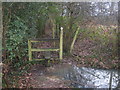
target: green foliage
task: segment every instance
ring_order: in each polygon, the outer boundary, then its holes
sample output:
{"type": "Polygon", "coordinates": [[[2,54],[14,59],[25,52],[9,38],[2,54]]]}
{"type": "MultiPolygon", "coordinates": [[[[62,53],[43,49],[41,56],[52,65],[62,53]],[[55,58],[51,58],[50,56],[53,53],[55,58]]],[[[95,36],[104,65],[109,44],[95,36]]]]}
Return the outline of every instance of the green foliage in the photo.
{"type": "Polygon", "coordinates": [[[23,57],[26,57],[27,55],[27,45],[28,35],[29,37],[28,32],[28,27],[24,24],[25,23],[20,20],[21,19],[14,18],[14,21],[11,22],[9,26],[8,32],[6,34],[7,38],[6,42],[6,46],[8,58],[11,62],[15,65],[16,62],[20,62],[21,59],[22,61],[23,57]]]}
{"type": "Polygon", "coordinates": [[[39,17],[40,18],[36,21],[36,25],[37,33],[36,37],[39,38],[44,34],[45,34],[45,30],[46,18],[45,16],[43,16],[39,17]]]}
{"type": "MultiPolygon", "coordinates": [[[[54,28],[57,35],[59,36],[60,28],[61,27],[63,27],[64,33],[63,37],[64,45],[63,44],[64,49],[64,53],[68,52],[69,54],[70,46],[71,44],[76,31],[78,26],[80,26],[79,34],[80,32],[81,36],[80,38],[84,39],[86,37],[105,47],[99,48],[102,52],[99,52],[99,54],[101,53],[110,51],[111,52],[116,52],[117,48],[116,47],[117,38],[113,28],[108,29],[106,26],[89,27],[89,22],[93,21],[88,21],[91,19],[89,18],[94,19],[93,24],[95,19],[90,16],[94,16],[94,12],[95,8],[89,10],[89,5],[91,8],[90,4],[77,3],[73,2],[63,3],[46,2],[34,3],[27,2],[21,3],[17,3],[11,2],[13,3],[3,3],[3,25],[4,29],[3,40],[7,43],[4,43],[3,47],[7,54],[5,60],[4,59],[5,64],[7,64],[13,67],[18,71],[18,67],[22,73],[20,68],[27,62],[28,58],[28,39],[33,38],[39,38],[43,35],[45,34],[45,25],[48,24],[53,27],[49,29],[52,31],[52,28],[54,28]]],[[[92,58],[95,58],[99,56],[95,54],[92,58]]],[[[99,50],[96,50],[98,54],[99,50]]],[[[93,5],[93,7],[97,7],[95,6],[93,5]]],[[[99,14],[98,17],[100,17],[99,14]]],[[[102,18],[101,21],[103,20],[102,18]]]]}
{"type": "MultiPolygon", "coordinates": [[[[63,3],[43,2],[39,3],[5,3],[3,4],[4,18],[4,28],[8,27],[8,29],[6,29],[6,42],[7,56],[7,60],[11,61],[13,63],[23,61],[27,59],[27,40],[30,38],[38,38],[45,34],[45,26],[48,20],[49,22],[50,20],[49,24],[56,30],[58,36],[61,25],[63,27],[64,31],[64,51],[68,52],[70,50],[70,46],[72,42],[74,36],[78,26],[81,26],[80,28],[81,28],[79,32],[83,34],[83,38],[87,36],[91,39],[100,43],[103,45],[109,46],[110,44],[114,47],[116,47],[115,43],[116,39],[116,35],[112,33],[114,31],[112,30],[107,31],[107,28],[105,28],[102,26],[98,26],[98,28],[94,27],[85,27],[85,30],[83,27],[82,29],[82,24],[87,25],[86,21],[90,22],[89,21],[89,20],[82,15],[88,16],[87,15],[87,13],[82,14],[81,11],[85,11],[81,9],[83,8],[81,7],[86,8],[80,4],[77,7],[77,3],[67,3],[61,4],[63,3]],[[78,9],[80,9],[80,12],[78,12],[78,9]],[[8,20],[11,23],[7,23],[8,20]]],[[[16,64],[16,66],[21,66],[18,64],[16,64]]]]}
{"type": "Polygon", "coordinates": [[[5,33],[5,37],[3,38],[7,38],[5,40],[6,44],[4,47],[4,49],[6,45],[6,54],[7,54],[6,60],[3,61],[6,62],[7,65],[7,62],[12,64],[14,64],[10,66],[17,66],[15,67],[21,66],[22,62],[24,63],[27,59],[28,52],[27,51],[28,48],[27,41],[29,38],[35,38],[36,36],[37,31],[36,20],[38,20],[38,14],[42,12],[39,12],[42,8],[43,5],[45,5],[45,3],[3,3],[4,19],[4,31],[6,31],[5,33]],[[8,22],[9,20],[9,24],[8,22]],[[7,27],[9,28],[6,28],[7,27]]]}
{"type": "MultiPolygon", "coordinates": [[[[114,33],[114,29],[112,28],[113,27],[109,28],[105,26],[92,26],[94,27],[85,28],[83,32],[81,31],[83,30],[79,31],[82,32],[82,38],[83,36],[84,38],[82,39],[87,38],[88,38],[93,41],[97,43],[96,44],[100,46],[101,44],[100,52],[99,53],[107,52],[105,53],[110,52],[112,52],[110,53],[114,56],[116,56],[117,50],[117,35],[118,34],[114,33]]],[[[99,50],[98,49],[96,53],[98,53],[99,50]]]]}

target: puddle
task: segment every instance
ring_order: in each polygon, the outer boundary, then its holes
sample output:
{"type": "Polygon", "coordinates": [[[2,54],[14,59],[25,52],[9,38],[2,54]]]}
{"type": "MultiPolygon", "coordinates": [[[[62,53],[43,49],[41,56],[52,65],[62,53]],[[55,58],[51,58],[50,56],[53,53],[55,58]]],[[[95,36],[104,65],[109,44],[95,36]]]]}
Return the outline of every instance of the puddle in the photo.
{"type": "Polygon", "coordinates": [[[57,76],[66,81],[69,81],[69,85],[70,87],[79,88],[117,88],[119,87],[120,89],[120,71],[116,70],[107,70],[97,69],[89,68],[81,67],[66,65],[62,65],[64,66],[58,66],[53,69],[52,68],[50,72],[49,70],[49,75],[52,75],[57,76]]]}

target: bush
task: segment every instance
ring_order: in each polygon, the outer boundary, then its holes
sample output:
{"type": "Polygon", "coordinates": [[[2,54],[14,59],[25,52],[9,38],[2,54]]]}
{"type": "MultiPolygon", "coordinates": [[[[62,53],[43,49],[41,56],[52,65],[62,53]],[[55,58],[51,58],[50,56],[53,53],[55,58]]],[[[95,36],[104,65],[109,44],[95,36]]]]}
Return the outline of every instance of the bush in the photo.
{"type": "Polygon", "coordinates": [[[13,65],[15,66],[15,63],[19,62],[24,61],[26,56],[27,56],[27,45],[28,35],[29,37],[28,32],[28,28],[22,20],[17,18],[14,18],[13,21],[10,22],[8,30],[6,34],[7,37],[6,42],[7,56],[7,58],[12,64],[13,65]]]}

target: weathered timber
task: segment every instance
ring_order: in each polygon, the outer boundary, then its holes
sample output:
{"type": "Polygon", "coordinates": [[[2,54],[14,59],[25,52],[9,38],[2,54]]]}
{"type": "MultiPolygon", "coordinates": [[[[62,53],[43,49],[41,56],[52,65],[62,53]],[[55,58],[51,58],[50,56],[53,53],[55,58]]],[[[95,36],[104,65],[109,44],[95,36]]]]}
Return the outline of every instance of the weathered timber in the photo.
{"type": "Polygon", "coordinates": [[[39,39],[28,39],[32,42],[36,42],[47,41],[58,41],[59,39],[60,38],[56,38],[52,39],[54,38],[48,39],[41,39],[37,38],[39,39]]]}
{"type": "Polygon", "coordinates": [[[47,48],[35,49],[32,48],[31,51],[59,51],[59,48],[47,48]]]}
{"type": "Polygon", "coordinates": [[[46,59],[32,59],[35,61],[41,61],[46,59]]]}
{"type": "Polygon", "coordinates": [[[51,53],[52,52],[49,51],[45,52],[45,56],[44,54],[45,58],[46,59],[50,59],[50,55],[51,53]]]}
{"type": "Polygon", "coordinates": [[[79,32],[79,28],[78,28],[73,39],[70,50],[70,52],[71,54],[74,46],[74,44],[77,38],[79,32]]]}
{"type": "Polygon", "coordinates": [[[59,56],[60,54],[59,58],[60,56],[60,60],[62,60],[63,56],[62,57],[63,53],[63,28],[61,26],[61,30],[60,33],[61,31],[60,36],[60,51],[59,56]]]}
{"type": "Polygon", "coordinates": [[[28,42],[28,54],[30,62],[32,60],[32,56],[31,47],[31,43],[29,39],[28,42]]]}

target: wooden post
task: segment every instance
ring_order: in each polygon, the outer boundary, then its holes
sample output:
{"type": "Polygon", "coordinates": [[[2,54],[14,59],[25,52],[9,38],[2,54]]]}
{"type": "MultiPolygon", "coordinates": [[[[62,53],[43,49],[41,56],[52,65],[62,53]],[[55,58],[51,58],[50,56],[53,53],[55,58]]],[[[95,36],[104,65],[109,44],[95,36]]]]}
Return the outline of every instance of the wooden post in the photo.
{"type": "MultiPolygon", "coordinates": [[[[53,34],[52,32],[53,36],[53,39],[55,39],[55,25],[53,21],[53,34]]],[[[55,48],[55,41],[53,41],[54,45],[55,48]]]]}
{"type": "Polygon", "coordinates": [[[74,46],[75,41],[76,41],[78,33],[79,33],[79,28],[78,28],[73,39],[70,49],[70,52],[71,54],[74,46]]]}
{"type": "Polygon", "coordinates": [[[31,61],[32,60],[32,56],[31,47],[31,42],[32,41],[28,40],[28,52],[29,60],[31,61]]]}
{"type": "Polygon", "coordinates": [[[60,36],[60,53],[59,54],[60,56],[59,57],[61,61],[63,57],[62,58],[63,50],[63,27],[61,27],[60,36]]]}

